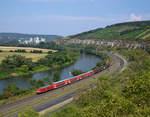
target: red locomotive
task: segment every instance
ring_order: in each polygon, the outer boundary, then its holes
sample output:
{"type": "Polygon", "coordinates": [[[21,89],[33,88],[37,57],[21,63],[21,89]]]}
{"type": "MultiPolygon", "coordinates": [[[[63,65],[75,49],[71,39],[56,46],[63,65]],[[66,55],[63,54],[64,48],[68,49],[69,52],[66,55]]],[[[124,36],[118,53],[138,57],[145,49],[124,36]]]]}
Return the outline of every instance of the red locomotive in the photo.
{"type": "Polygon", "coordinates": [[[103,67],[97,68],[99,69],[92,70],[87,72],[74,77],[63,80],[56,82],[55,82],[52,84],[42,87],[41,87],[35,92],[38,94],[46,92],[51,90],[54,89],[67,85],[79,80],[83,79],[87,77],[92,76],[92,75],[102,71],[108,68],[109,67],[110,67],[109,63],[108,65],[106,65],[103,67]]]}

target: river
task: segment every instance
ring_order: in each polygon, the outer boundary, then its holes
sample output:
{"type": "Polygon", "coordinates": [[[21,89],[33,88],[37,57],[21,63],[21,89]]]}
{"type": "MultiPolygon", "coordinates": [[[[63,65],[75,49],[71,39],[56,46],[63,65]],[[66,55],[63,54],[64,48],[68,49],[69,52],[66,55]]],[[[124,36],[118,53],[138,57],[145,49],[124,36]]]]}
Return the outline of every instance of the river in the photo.
{"type": "MultiPolygon", "coordinates": [[[[81,54],[80,55],[80,56],[78,60],[73,64],[68,67],[65,68],[61,70],[61,80],[64,79],[71,77],[73,76],[69,73],[71,73],[72,69],[80,69],[85,72],[86,71],[88,71],[93,68],[96,64],[98,62],[101,60],[99,57],[93,55],[81,54]]],[[[31,87],[30,80],[31,78],[34,79],[38,80],[44,78],[48,77],[51,80],[53,76],[54,72],[54,71],[52,72],[47,71],[43,72],[35,73],[32,75],[24,77],[21,77],[10,79],[1,80],[0,83],[0,93],[3,93],[3,89],[7,87],[9,84],[13,83],[17,84],[18,87],[22,89],[26,89],[30,87],[31,87]]]]}

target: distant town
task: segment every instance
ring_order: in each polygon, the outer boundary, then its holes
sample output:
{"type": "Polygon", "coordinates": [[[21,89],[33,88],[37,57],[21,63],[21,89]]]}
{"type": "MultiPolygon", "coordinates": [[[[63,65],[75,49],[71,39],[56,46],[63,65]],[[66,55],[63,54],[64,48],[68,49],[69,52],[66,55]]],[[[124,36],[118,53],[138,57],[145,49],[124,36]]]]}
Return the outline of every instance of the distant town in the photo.
{"type": "Polygon", "coordinates": [[[42,42],[46,42],[46,38],[34,37],[35,38],[31,38],[24,40],[18,40],[20,44],[38,44],[42,42]]]}

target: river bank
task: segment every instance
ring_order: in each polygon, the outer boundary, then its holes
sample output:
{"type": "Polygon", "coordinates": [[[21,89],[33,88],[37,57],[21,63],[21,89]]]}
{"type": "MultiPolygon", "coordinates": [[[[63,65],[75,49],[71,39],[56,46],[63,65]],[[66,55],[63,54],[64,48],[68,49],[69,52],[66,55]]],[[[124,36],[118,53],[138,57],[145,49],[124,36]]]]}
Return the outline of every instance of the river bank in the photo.
{"type": "MultiPolygon", "coordinates": [[[[4,88],[5,88],[10,84],[14,83],[21,89],[27,89],[32,86],[30,82],[31,79],[36,80],[42,80],[44,78],[49,78],[51,81],[55,72],[55,69],[53,72],[52,70],[48,71],[50,70],[46,71],[38,72],[28,76],[28,75],[24,77],[20,77],[8,79],[0,80],[0,93],[2,93],[4,88]]],[[[81,69],[81,70],[86,72],[86,71],[90,70],[94,67],[95,67],[98,62],[102,60],[100,58],[93,55],[81,54],[80,55],[76,61],[70,65],[65,67],[60,70],[61,72],[61,80],[71,77],[73,76],[69,73],[73,70],[71,69],[81,69]]]]}
{"type": "Polygon", "coordinates": [[[9,79],[20,77],[24,77],[29,76],[33,74],[38,72],[49,71],[56,70],[60,70],[76,62],[79,56],[78,52],[74,52],[72,53],[68,51],[60,51],[62,52],[52,53],[54,54],[49,54],[43,58],[40,58],[37,62],[33,62],[31,58],[27,58],[23,56],[19,55],[16,55],[8,56],[4,59],[0,65],[0,80],[9,79]]]}

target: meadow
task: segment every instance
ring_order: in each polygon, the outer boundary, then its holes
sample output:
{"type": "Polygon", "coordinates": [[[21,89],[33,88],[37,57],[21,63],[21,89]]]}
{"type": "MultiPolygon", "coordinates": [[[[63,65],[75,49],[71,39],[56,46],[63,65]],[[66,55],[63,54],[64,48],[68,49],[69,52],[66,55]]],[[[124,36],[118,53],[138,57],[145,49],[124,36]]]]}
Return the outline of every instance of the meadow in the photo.
{"type": "Polygon", "coordinates": [[[56,50],[46,49],[37,48],[25,47],[12,47],[4,46],[0,46],[0,50],[5,51],[7,52],[11,50],[24,49],[28,52],[30,52],[32,50],[42,50],[44,52],[53,51],[51,52],[56,52],[56,50]]]}
{"type": "Polygon", "coordinates": [[[0,52],[0,64],[2,60],[9,55],[11,56],[12,55],[18,55],[25,56],[27,58],[32,58],[33,62],[35,62],[41,58],[45,57],[47,54],[47,52],[52,51],[53,52],[57,52],[55,50],[45,49],[35,48],[31,48],[27,47],[29,48],[25,47],[14,47],[0,46],[0,50],[2,50],[2,52],[0,52]],[[26,53],[11,52],[10,53],[11,50],[14,51],[19,49],[23,49],[26,50],[26,53]],[[34,51],[32,50],[40,50],[44,53],[30,53],[30,51],[34,51]]]}

